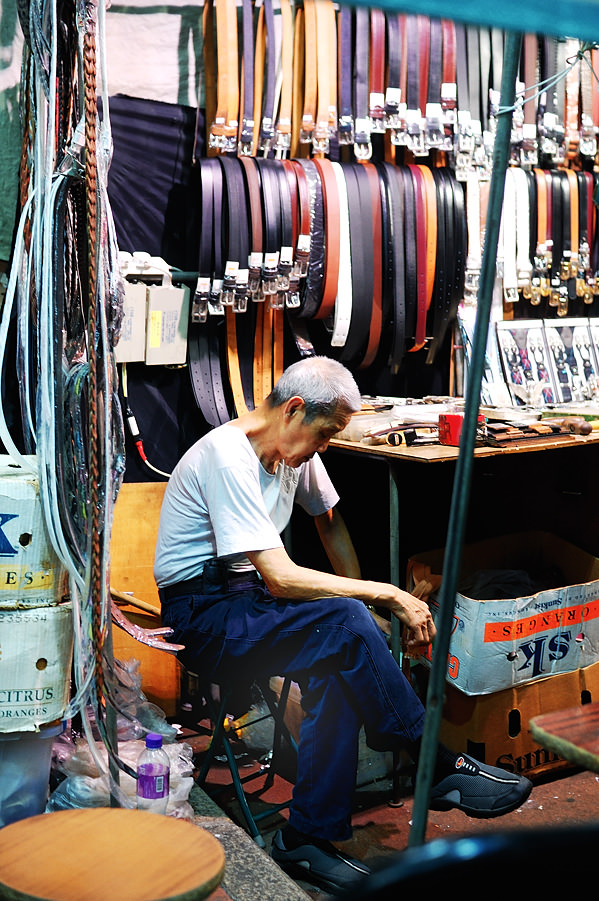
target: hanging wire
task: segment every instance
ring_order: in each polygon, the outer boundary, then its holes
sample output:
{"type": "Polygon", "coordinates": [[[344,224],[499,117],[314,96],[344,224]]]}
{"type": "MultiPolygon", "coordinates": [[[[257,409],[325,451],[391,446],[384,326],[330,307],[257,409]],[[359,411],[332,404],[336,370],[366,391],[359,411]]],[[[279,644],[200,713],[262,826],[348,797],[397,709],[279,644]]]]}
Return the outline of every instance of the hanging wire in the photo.
{"type": "Polygon", "coordinates": [[[591,50],[596,48],[597,44],[590,42],[584,42],[576,54],[566,60],[567,64],[566,68],[547,79],[525,88],[517,92],[516,97],[517,102],[512,107],[504,107],[500,106],[498,110],[498,114],[508,113],[512,113],[519,109],[521,105],[538,100],[542,95],[565,79],[571,71],[583,61],[588,65],[597,81],[599,81],[598,77],[587,54],[591,50]],[[524,96],[531,91],[536,92],[527,97],[524,96]]]}

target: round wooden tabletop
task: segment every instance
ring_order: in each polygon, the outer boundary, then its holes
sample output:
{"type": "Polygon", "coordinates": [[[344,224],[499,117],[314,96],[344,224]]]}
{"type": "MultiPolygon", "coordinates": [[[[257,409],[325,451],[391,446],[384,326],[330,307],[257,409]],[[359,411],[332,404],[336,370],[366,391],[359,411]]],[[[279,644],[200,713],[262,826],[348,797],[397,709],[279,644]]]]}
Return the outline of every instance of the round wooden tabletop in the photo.
{"type": "Polygon", "coordinates": [[[206,898],[219,884],[224,873],[225,857],[221,844],[210,833],[188,821],[143,811],[118,808],[93,808],[61,811],[39,815],[13,823],[0,830],[0,897],[18,901],[32,898],[47,901],[193,901],[206,898]]]}

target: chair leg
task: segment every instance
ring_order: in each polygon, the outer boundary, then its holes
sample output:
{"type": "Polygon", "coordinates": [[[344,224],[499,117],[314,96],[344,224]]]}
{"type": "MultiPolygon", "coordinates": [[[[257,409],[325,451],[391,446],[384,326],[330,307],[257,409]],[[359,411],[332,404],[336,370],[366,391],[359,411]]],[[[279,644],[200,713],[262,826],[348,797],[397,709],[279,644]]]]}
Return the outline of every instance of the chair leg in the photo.
{"type": "Polygon", "coordinates": [[[237,763],[229,738],[226,733],[224,724],[229,696],[225,691],[220,703],[215,711],[211,697],[206,699],[208,705],[212,712],[214,725],[212,737],[196,779],[196,783],[201,787],[205,786],[207,776],[216,754],[220,747],[224,750],[231,776],[234,789],[250,834],[260,847],[265,847],[265,841],[261,835],[255,820],[251,812],[239,773],[237,763]]]}
{"type": "Polygon", "coordinates": [[[283,681],[278,701],[274,697],[274,693],[268,685],[259,685],[261,691],[273,718],[274,726],[273,748],[271,762],[265,781],[265,788],[272,787],[276,770],[276,763],[281,751],[284,740],[297,756],[297,742],[290,732],[285,722],[285,713],[291,685],[291,678],[287,676],[283,681]]]}

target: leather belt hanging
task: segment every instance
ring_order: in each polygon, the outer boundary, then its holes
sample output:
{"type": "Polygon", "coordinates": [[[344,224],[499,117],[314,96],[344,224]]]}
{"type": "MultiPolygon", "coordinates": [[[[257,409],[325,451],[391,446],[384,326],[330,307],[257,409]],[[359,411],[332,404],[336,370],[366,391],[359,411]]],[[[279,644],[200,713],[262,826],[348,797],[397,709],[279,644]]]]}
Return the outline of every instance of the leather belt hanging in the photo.
{"type": "MultiPolygon", "coordinates": [[[[204,95],[205,117],[206,122],[212,124],[216,118],[217,100],[217,69],[215,31],[214,12],[213,0],[205,0],[202,15],[202,28],[204,59],[204,95]]],[[[200,103],[198,98],[198,109],[196,125],[196,136],[194,150],[194,159],[200,159],[198,130],[200,110],[200,103]]],[[[210,141],[208,141],[207,154],[212,155],[216,154],[216,149],[210,146],[210,141]]]]}
{"type": "Polygon", "coordinates": [[[410,164],[408,168],[414,183],[416,243],[416,321],[413,346],[408,351],[413,352],[420,350],[426,342],[426,324],[427,314],[428,284],[427,203],[426,188],[423,175],[420,167],[410,164]]]}
{"type": "Polygon", "coordinates": [[[386,27],[385,13],[379,9],[370,9],[370,41],[369,64],[369,111],[370,128],[372,133],[384,133],[385,129],[384,115],[385,111],[385,83],[386,61],[385,47],[386,27]]]}
{"type": "Polygon", "coordinates": [[[210,129],[209,146],[221,153],[236,152],[237,148],[239,109],[238,46],[237,7],[233,0],[214,0],[216,13],[217,63],[217,100],[216,113],[210,129]]]}
{"type": "Polygon", "coordinates": [[[353,81],[354,131],[354,154],[356,159],[365,161],[371,158],[372,154],[371,129],[369,115],[369,74],[370,52],[370,20],[369,9],[359,6],[355,11],[355,37],[353,81]]]}
{"type": "Polygon", "coordinates": [[[339,214],[340,218],[339,233],[340,246],[339,251],[339,275],[336,300],[335,300],[333,330],[331,337],[331,346],[335,348],[344,346],[346,341],[351,319],[353,295],[352,290],[352,266],[347,189],[344,168],[339,162],[333,162],[333,167],[337,181],[337,186],[339,197],[339,214]]]}
{"type": "Polygon", "coordinates": [[[244,166],[240,160],[222,157],[220,161],[223,169],[224,185],[223,199],[225,203],[227,223],[226,231],[227,247],[223,295],[227,297],[225,308],[227,343],[227,363],[230,384],[237,416],[253,408],[253,400],[247,380],[243,378],[245,367],[241,362],[241,355],[247,359],[247,348],[238,344],[238,331],[244,332],[249,328],[248,301],[248,264],[250,249],[250,224],[251,205],[248,211],[244,166]]]}
{"type": "Polygon", "coordinates": [[[336,54],[337,42],[335,8],[332,0],[316,0],[316,40],[318,67],[317,78],[317,95],[316,122],[312,137],[313,152],[314,156],[328,154],[330,137],[337,132],[337,73],[336,54]]]}
{"type": "Polygon", "coordinates": [[[304,55],[303,78],[304,87],[303,92],[303,105],[299,138],[300,143],[311,144],[316,121],[317,109],[317,76],[318,70],[317,47],[315,37],[317,33],[316,6],[316,0],[304,0],[303,20],[304,32],[304,38],[303,51],[304,55]]]}
{"type": "Polygon", "coordinates": [[[392,329],[389,350],[388,364],[393,374],[397,374],[404,356],[406,331],[405,322],[406,293],[405,278],[404,229],[404,207],[403,176],[396,167],[384,162],[379,169],[384,184],[387,213],[386,220],[386,233],[384,237],[384,246],[387,251],[388,264],[385,268],[385,295],[389,294],[391,298],[390,323],[392,329]]]}
{"type": "Polygon", "coordinates": [[[326,159],[320,159],[314,158],[314,164],[321,180],[324,214],[324,246],[325,250],[324,283],[320,305],[313,315],[314,319],[325,319],[333,313],[339,274],[339,197],[336,177],[330,161],[326,159]]]}
{"type": "Polygon", "coordinates": [[[347,190],[351,254],[352,262],[352,314],[347,337],[340,359],[350,366],[361,359],[366,343],[371,317],[373,286],[373,268],[371,260],[373,247],[372,218],[368,182],[368,177],[359,163],[344,165],[347,190]]]}
{"type": "Polygon", "coordinates": [[[311,235],[308,271],[305,281],[301,306],[297,315],[301,318],[311,318],[318,309],[321,302],[324,279],[324,268],[325,264],[323,236],[324,232],[324,209],[321,182],[314,161],[301,159],[293,163],[302,168],[308,190],[310,210],[311,235]]]}
{"type": "Polygon", "coordinates": [[[290,0],[280,0],[280,7],[282,26],[281,51],[281,71],[282,79],[279,111],[276,128],[275,139],[275,156],[279,159],[285,159],[290,152],[293,105],[293,54],[294,50],[293,21],[293,14],[290,0]]]}
{"type": "Polygon", "coordinates": [[[365,354],[360,364],[360,368],[366,368],[373,364],[378,352],[382,329],[382,307],[383,273],[382,244],[383,240],[382,227],[382,216],[379,177],[376,167],[370,163],[366,163],[361,166],[367,175],[372,213],[373,243],[373,291],[371,315],[365,354]]]}
{"type": "Polygon", "coordinates": [[[404,206],[404,230],[405,290],[405,329],[406,339],[415,337],[417,325],[418,261],[417,256],[417,230],[416,205],[414,179],[407,167],[399,167],[397,171],[402,187],[404,206]]]}
{"type": "MultiPolygon", "coordinates": [[[[565,80],[565,109],[564,114],[565,136],[565,148],[567,158],[571,160],[577,156],[579,148],[580,133],[579,112],[580,66],[577,62],[571,66],[565,80]]],[[[575,62],[579,49],[579,41],[567,38],[566,47],[567,60],[571,63],[575,62]]]]}
{"type": "Polygon", "coordinates": [[[254,140],[254,56],[255,52],[254,41],[254,8],[252,0],[242,0],[242,99],[240,105],[242,112],[239,135],[238,150],[239,156],[253,155],[255,149],[254,140]]]}
{"type": "Polygon", "coordinates": [[[222,281],[222,234],[221,217],[222,171],[218,160],[206,159],[201,162],[201,180],[202,238],[200,247],[199,268],[200,275],[192,308],[192,314],[188,337],[188,361],[193,392],[199,407],[207,423],[213,427],[230,420],[221,371],[217,315],[222,321],[223,312],[220,296],[222,281]]]}
{"type": "Polygon", "coordinates": [[[338,96],[338,140],[341,145],[348,145],[353,143],[354,131],[354,120],[352,98],[353,23],[353,10],[345,5],[341,5],[338,12],[338,22],[337,31],[338,35],[337,62],[338,76],[337,80],[338,96]]]}

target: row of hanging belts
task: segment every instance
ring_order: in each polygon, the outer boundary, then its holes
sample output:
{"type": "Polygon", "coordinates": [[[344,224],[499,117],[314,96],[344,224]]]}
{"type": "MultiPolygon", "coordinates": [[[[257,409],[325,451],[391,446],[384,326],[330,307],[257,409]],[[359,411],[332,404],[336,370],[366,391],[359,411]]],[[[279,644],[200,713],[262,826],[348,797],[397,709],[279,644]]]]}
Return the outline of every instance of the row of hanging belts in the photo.
{"type": "MultiPolygon", "coordinates": [[[[447,153],[461,180],[472,170],[489,179],[502,73],[505,33],[500,29],[465,25],[445,19],[363,7],[336,6],[331,0],[305,0],[301,3],[243,0],[239,17],[235,0],[208,0],[203,9],[204,59],[204,93],[209,153],[286,157],[325,155],[351,145],[356,159],[370,159],[376,138],[384,138],[384,158],[393,159],[397,148],[406,148],[417,157],[440,151],[447,153]]],[[[522,165],[547,167],[594,160],[597,150],[596,135],[599,124],[599,94],[597,84],[599,49],[576,40],[527,35],[520,64],[511,138],[511,159],[522,165]]],[[[204,125],[204,116],[198,118],[198,156],[204,125]]]]}
{"type": "Polygon", "coordinates": [[[310,323],[328,343],[327,352],[349,366],[366,369],[380,359],[396,373],[406,354],[427,348],[427,361],[432,364],[440,351],[463,294],[466,251],[466,224],[463,187],[449,169],[366,163],[335,163],[326,159],[282,161],[227,157],[199,160],[201,189],[201,222],[198,266],[200,274],[192,304],[189,343],[190,375],[199,406],[210,426],[229,420],[228,387],[237,414],[265,399],[282,368],[284,317],[301,353],[310,341],[310,323]],[[229,386],[222,363],[225,340],[229,386]]]}

